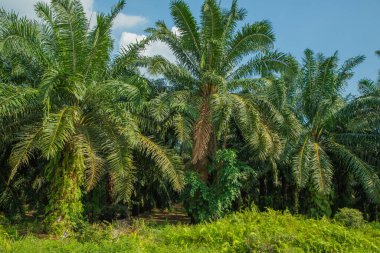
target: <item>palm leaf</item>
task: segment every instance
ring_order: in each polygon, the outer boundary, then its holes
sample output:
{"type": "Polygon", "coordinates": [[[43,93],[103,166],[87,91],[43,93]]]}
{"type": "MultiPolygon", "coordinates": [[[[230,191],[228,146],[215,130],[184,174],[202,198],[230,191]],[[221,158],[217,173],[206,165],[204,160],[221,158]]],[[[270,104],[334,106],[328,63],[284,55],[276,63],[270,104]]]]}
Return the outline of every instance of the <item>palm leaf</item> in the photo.
{"type": "Polygon", "coordinates": [[[153,160],[157,166],[167,177],[173,188],[177,191],[181,191],[184,186],[184,176],[182,171],[183,167],[182,163],[176,155],[172,154],[167,150],[157,144],[147,137],[140,135],[138,144],[137,149],[141,152],[145,154],[153,160]]]}
{"type": "Polygon", "coordinates": [[[39,144],[38,142],[42,132],[43,127],[39,126],[25,126],[21,131],[16,140],[16,144],[13,146],[11,154],[9,159],[9,163],[12,169],[9,177],[9,181],[12,180],[15,175],[20,167],[29,164],[29,160],[32,156],[35,149],[38,148],[39,144]]]}
{"type": "Polygon", "coordinates": [[[201,53],[201,47],[200,38],[197,25],[195,19],[191,13],[188,5],[184,1],[180,0],[176,0],[171,2],[170,8],[172,17],[174,18],[174,22],[181,32],[181,36],[183,41],[183,46],[187,49],[192,50],[195,46],[195,52],[198,59],[200,59],[201,53]]]}
{"type": "Polygon", "coordinates": [[[329,148],[332,153],[340,159],[340,161],[350,173],[352,173],[355,177],[361,184],[369,198],[376,203],[379,203],[380,199],[380,180],[374,169],[363,161],[349,150],[349,149],[342,145],[334,141],[329,141],[329,148]]]}

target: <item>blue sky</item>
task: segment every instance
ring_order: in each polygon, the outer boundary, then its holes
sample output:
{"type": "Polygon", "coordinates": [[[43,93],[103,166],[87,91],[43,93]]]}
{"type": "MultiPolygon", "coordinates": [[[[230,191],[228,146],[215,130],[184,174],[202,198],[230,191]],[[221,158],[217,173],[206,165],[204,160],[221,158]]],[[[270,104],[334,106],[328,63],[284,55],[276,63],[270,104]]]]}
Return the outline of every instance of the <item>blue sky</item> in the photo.
{"type": "MultiPolygon", "coordinates": [[[[271,20],[277,39],[275,43],[276,48],[284,52],[289,52],[301,60],[304,49],[309,48],[316,52],[321,52],[329,55],[338,50],[341,61],[357,55],[364,55],[368,58],[356,69],[354,77],[347,88],[346,93],[357,93],[356,84],[359,79],[366,78],[376,79],[380,65],[380,58],[375,56],[374,51],[380,50],[380,34],[379,30],[380,22],[380,0],[259,0],[239,0],[240,6],[246,8],[249,13],[245,22],[252,22],[264,19],[271,20]]],[[[156,20],[164,20],[169,26],[173,26],[169,10],[169,0],[127,0],[127,5],[117,23],[114,33],[116,48],[124,41],[128,43],[132,40],[140,38],[146,28],[153,25],[156,20]]],[[[11,8],[23,14],[31,16],[31,8],[26,6],[36,0],[1,0],[0,6],[2,5],[7,9],[11,8]]],[[[109,10],[116,0],[81,0],[89,13],[109,10]]],[[[187,0],[195,16],[198,17],[202,0],[187,0]]],[[[149,51],[165,54],[167,49],[164,45],[158,45],[149,51]]],[[[221,0],[221,4],[226,7],[230,6],[231,0],[221,0]]]]}

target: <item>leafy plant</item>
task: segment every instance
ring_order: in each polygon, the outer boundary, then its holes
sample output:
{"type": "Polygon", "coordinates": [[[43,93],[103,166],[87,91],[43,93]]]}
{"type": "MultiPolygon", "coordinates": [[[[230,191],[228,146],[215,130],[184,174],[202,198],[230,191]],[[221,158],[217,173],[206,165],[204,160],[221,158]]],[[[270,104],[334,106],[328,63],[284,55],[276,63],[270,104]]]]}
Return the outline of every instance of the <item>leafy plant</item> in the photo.
{"type": "Polygon", "coordinates": [[[359,210],[348,208],[342,208],[335,214],[334,218],[336,221],[348,227],[357,228],[363,227],[365,223],[363,216],[363,215],[359,210]]]}
{"type": "Polygon", "coordinates": [[[240,196],[244,182],[256,176],[255,170],[246,165],[242,164],[237,161],[237,156],[235,151],[226,149],[217,151],[214,164],[210,165],[209,172],[216,179],[211,183],[207,183],[202,180],[197,173],[191,172],[187,173],[186,181],[187,185],[183,195],[184,205],[188,213],[192,218],[194,222],[205,221],[222,217],[231,210],[234,203],[240,196]]]}

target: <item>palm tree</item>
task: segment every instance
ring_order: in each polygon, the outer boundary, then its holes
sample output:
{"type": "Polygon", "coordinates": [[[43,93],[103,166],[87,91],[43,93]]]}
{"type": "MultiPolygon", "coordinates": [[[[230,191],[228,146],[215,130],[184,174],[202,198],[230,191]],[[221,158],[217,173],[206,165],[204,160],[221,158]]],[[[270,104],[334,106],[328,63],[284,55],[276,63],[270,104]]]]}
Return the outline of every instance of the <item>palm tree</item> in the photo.
{"type": "Polygon", "coordinates": [[[109,175],[111,188],[117,201],[127,202],[132,194],[136,168],[133,161],[133,151],[151,158],[177,192],[182,189],[183,181],[181,162],[177,156],[140,132],[138,119],[139,111],[146,102],[135,78],[118,80],[112,78],[116,71],[111,68],[110,59],[113,43],[111,36],[112,21],[125,5],[125,0],[119,1],[109,14],[98,14],[96,18],[97,23],[92,29],[78,0],[52,0],[50,5],[41,2],[36,4],[35,9],[42,23],[18,17],[15,13],[7,13],[3,10],[0,11],[1,26],[0,31],[1,54],[11,60],[16,51],[26,64],[19,64],[21,68],[27,68],[31,61],[43,75],[36,77],[37,83],[27,83],[28,79],[19,82],[11,81],[0,86],[0,122],[5,133],[12,136],[12,149],[9,159],[11,170],[9,174],[9,183],[21,168],[27,168],[31,158],[45,164],[43,172],[49,183],[49,203],[46,209],[48,223],[62,227],[72,224],[81,218],[82,208],[81,199],[83,186],[89,192],[103,175],[109,175]],[[136,81],[136,85],[128,83],[132,80],[136,81]]]}
{"type": "MultiPolygon", "coordinates": [[[[363,79],[359,81],[359,83],[358,87],[361,95],[366,96],[371,95],[375,95],[379,96],[380,92],[380,70],[379,72],[379,76],[377,81],[375,81],[368,79],[363,79]]],[[[380,51],[376,51],[376,55],[380,57],[380,51]]]]}
{"type": "Polygon", "coordinates": [[[275,38],[270,22],[264,21],[244,25],[241,29],[237,29],[238,22],[243,21],[246,15],[246,10],[238,8],[237,1],[233,1],[230,9],[225,11],[213,0],[206,0],[201,9],[200,25],[197,23],[187,4],[181,0],[171,1],[170,8],[175,26],[179,29],[179,34],[175,34],[161,21],[157,22],[155,27],[148,29],[150,40],[158,40],[169,45],[176,58],[175,64],[161,56],[157,56],[143,60],[150,73],[164,76],[169,83],[166,92],[156,98],[150,111],[150,115],[156,119],[164,130],[166,121],[174,130],[182,148],[192,146],[191,157],[191,163],[200,174],[204,181],[208,180],[207,166],[212,161],[220,142],[226,144],[231,125],[236,124],[252,154],[262,160],[269,159],[275,160],[279,155],[281,148],[280,138],[276,130],[278,125],[283,121],[281,116],[265,97],[254,94],[253,89],[266,84],[259,76],[264,76],[276,71],[282,71],[287,67],[288,55],[272,50],[275,38]],[[251,78],[253,74],[257,78],[251,78]]]}
{"type": "MultiPolygon", "coordinates": [[[[352,131],[365,131],[371,139],[368,143],[366,138],[353,138],[350,140],[351,144],[360,155],[376,167],[378,172],[380,168],[380,113],[379,115],[380,107],[380,73],[377,81],[373,81],[368,79],[361,79],[358,86],[360,95],[353,100],[344,111],[349,112],[350,118],[344,122],[352,131]]],[[[380,57],[380,50],[375,53],[380,57]]]]}
{"type": "Polygon", "coordinates": [[[298,187],[303,188],[311,184],[313,189],[325,196],[333,191],[333,176],[340,178],[349,175],[353,175],[355,179],[362,187],[370,199],[376,202],[380,202],[380,180],[373,167],[365,161],[356,151],[358,143],[367,145],[361,145],[362,149],[370,149],[371,145],[378,146],[373,134],[353,123],[353,115],[357,114],[357,101],[349,102],[342,97],[341,93],[347,82],[353,75],[352,69],[363,61],[364,57],[360,56],[349,59],[339,68],[337,53],[330,57],[325,57],[320,54],[315,55],[311,50],[306,50],[304,61],[297,80],[296,99],[295,110],[302,125],[300,136],[293,148],[295,153],[292,164],[293,174],[298,187]]]}

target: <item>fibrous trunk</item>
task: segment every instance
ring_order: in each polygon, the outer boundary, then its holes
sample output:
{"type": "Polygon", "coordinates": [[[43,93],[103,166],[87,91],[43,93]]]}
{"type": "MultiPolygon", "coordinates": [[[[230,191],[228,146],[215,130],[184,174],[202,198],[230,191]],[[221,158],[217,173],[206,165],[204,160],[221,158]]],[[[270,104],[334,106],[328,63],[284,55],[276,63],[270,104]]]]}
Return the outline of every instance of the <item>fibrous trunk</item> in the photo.
{"type": "Polygon", "coordinates": [[[81,187],[83,183],[83,172],[82,168],[83,162],[83,157],[74,151],[74,153],[64,154],[58,165],[54,170],[50,179],[51,185],[49,196],[49,202],[46,208],[46,217],[45,222],[50,232],[61,235],[72,230],[73,226],[82,219],[83,207],[82,200],[81,202],[82,194],[81,187]]]}
{"type": "Polygon", "coordinates": [[[209,175],[208,170],[208,166],[212,158],[215,154],[216,150],[216,138],[211,120],[211,112],[209,103],[208,99],[205,99],[202,104],[200,108],[200,114],[199,118],[194,127],[194,142],[192,154],[192,163],[197,171],[199,172],[201,177],[203,181],[207,182],[209,175]]]}

